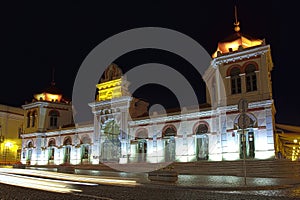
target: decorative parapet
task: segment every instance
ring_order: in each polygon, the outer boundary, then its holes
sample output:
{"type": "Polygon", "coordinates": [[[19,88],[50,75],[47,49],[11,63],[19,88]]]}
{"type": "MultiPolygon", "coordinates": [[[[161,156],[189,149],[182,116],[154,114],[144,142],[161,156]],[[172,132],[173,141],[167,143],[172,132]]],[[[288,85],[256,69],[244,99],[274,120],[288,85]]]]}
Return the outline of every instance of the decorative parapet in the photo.
{"type": "Polygon", "coordinates": [[[264,46],[248,49],[238,52],[232,53],[234,54],[223,55],[219,57],[217,57],[211,61],[211,66],[214,68],[222,64],[226,64],[232,62],[238,61],[239,60],[248,59],[252,57],[256,57],[260,55],[262,55],[269,51],[270,51],[270,45],[264,45],[264,46]]]}

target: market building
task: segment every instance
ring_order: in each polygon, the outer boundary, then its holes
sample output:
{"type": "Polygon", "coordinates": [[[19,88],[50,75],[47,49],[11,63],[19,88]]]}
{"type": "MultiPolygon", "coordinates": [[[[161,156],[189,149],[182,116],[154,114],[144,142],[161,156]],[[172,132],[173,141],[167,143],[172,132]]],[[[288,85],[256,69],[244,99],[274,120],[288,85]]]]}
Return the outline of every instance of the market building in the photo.
{"type": "Polygon", "coordinates": [[[165,115],[156,112],[150,117],[147,111],[147,102],[133,97],[128,90],[129,81],[123,74],[121,68],[113,64],[108,66],[99,84],[94,89],[98,92],[94,101],[89,104],[94,117],[94,122],[86,124],[74,124],[72,116],[72,102],[65,100],[62,94],[58,91],[53,81],[51,87],[41,93],[34,95],[33,101],[22,106],[24,110],[24,122],[22,138],[22,147],[21,162],[33,165],[60,164],[65,163],[76,164],[98,164],[103,162],[136,163],[191,162],[201,160],[215,161],[244,159],[267,159],[275,157],[274,133],[275,123],[274,119],[275,109],[272,93],[271,73],[273,66],[270,45],[263,39],[255,39],[241,33],[239,27],[239,23],[235,23],[235,33],[224,40],[219,42],[216,51],[212,56],[212,60],[203,77],[207,86],[207,103],[203,105],[194,105],[177,112],[170,112],[165,115]],[[241,111],[240,101],[247,102],[247,106],[241,111]],[[226,104],[219,104],[219,102],[226,102],[226,104]]]}

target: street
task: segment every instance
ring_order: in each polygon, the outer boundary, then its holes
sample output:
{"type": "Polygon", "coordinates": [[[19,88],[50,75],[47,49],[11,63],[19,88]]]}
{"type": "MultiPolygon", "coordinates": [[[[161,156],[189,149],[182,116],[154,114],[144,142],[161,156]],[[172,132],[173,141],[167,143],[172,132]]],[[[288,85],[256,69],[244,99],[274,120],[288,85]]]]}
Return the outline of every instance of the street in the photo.
{"type": "MultiPolygon", "coordinates": [[[[229,187],[227,186],[218,188],[208,184],[197,185],[193,187],[189,187],[178,184],[155,182],[150,182],[140,181],[141,179],[126,178],[122,177],[96,176],[69,174],[34,170],[14,169],[7,169],[1,168],[0,173],[0,200],[7,200],[35,199],[47,200],[62,199],[66,200],[71,199],[101,199],[105,200],[118,199],[189,199],[225,199],[232,200],[251,199],[255,200],[262,199],[266,200],[287,199],[300,199],[300,184],[296,181],[287,183],[280,178],[281,183],[277,187],[269,188],[260,186],[254,187],[229,187]]],[[[203,175],[202,182],[208,182],[203,175]]],[[[206,178],[215,178],[217,177],[209,176],[206,178]]],[[[230,179],[238,181],[235,177],[230,179]]],[[[223,176],[224,180],[229,177],[223,176]]]]}
{"type": "MultiPolygon", "coordinates": [[[[300,199],[300,195],[299,192],[291,194],[291,190],[260,191],[257,192],[253,191],[241,191],[237,192],[231,191],[207,191],[191,189],[191,190],[186,189],[172,188],[156,187],[156,188],[144,186],[131,187],[109,186],[104,185],[92,186],[76,186],[77,189],[81,189],[83,192],[79,193],[75,192],[69,193],[62,193],[48,192],[39,190],[31,189],[0,184],[0,200],[30,200],[28,199],[36,200],[38,199],[43,200],[53,200],[58,199],[71,200],[78,199],[82,200],[93,199],[99,199],[108,200],[113,199],[117,200],[121,199],[124,200],[130,199],[134,200],[147,199],[183,199],[187,199],[228,200],[239,200],[243,199],[256,200],[262,199],[263,200],[279,200],[300,199]]],[[[300,191],[299,187],[295,190],[300,191]]]]}

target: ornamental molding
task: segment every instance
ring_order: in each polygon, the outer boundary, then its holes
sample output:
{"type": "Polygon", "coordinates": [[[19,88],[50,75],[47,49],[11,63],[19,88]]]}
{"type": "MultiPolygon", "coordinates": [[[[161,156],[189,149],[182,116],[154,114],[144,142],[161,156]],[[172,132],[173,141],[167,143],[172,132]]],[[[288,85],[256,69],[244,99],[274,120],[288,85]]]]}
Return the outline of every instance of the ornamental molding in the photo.
{"type": "Polygon", "coordinates": [[[94,102],[88,104],[92,109],[92,113],[97,114],[99,114],[102,110],[113,109],[126,110],[128,109],[130,105],[130,100],[131,102],[132,98],[131,96],[124,96],[122,97],[121,97],[109,100],[104,101],[94,102]]]}
{"type": "Polygon", "coordinates": [[[217,68],[217,66],[218,66],[225,63],[226,64],[228,63],[237,61],[250,58],[252,57],[256,57],[264,54],[270,50],[270,45],[263,45],[265,46],[258,47],[251,49],[246,49],[242,51],[238,52],[235,52],[231,54],[225,55],[223,55],[219,57],[217,57],[211,61],[211,65],[213,68],[217,68]]]}
{"type": "MultiPolygon", "coordinates": [[[[265,107],[263,108],[271,107],[273,103],[273,100],[267,100],[263,101],[255,102],[251,102],[248,104],[248,108],[251,109],[260,108],[265,107]]],[[[215,110],[217,111],[222,112],[226,111],[225,112],[237,111],[238,109],[238,105],[229,105],[231,106],[219,107],[215,110]]]]}
{"type": "Polygon", "coordinates": [[[63,130],[52,131],[50,132],[38,133],[22,134],[22,138],[29,138],[41,136],[50,136],[63,135],[73,133],[78,133],[85,132],[94,131],[94,127],[92,126],[88,126],[90,127],[82,127],[69,129],[63,130]]]}
{"type": "Polygon", "coordinates": [[[184,114],[173,115],[171,116],[158,117],[154,117],[150,119],[138,120],[134,121],[130,121],[128,122],[129,126],[141,125],[148,124],[152,124],[164,122],[179,121],[185,121],[191,119],[205,117],[214,115],[214,111],[212,110],[208,111],[202,111],[184,114]]]}
{"type": "MultiPolygon", "coordinates": [[[[171,116],[158,117],[149,119],[138,120],[134,121],[130,121],[128,122],[129,126],[143,125],[148,124],[152,124],[165,122],[178,121],[184,121],[192,119],[210,116],[215,116],[223,114],[226,114],[226,112],[237,111],[238,111],[238,105],[231,105],[229,106],[219,107],[214,110],[206,111],[201,111],[184,114],[180,114],[171,116]]],[[[248,109],[260,108],[265,107],[263,108],[271,107],[273,103],[273,100],[264,100],[266,101],[253,102],[249,103],[248,107],[250,108],[248,109]]]]}
{"type": "Polygon", "coordinates": [[[49,104],[48,102],[34,102],[32,103],[27,104],[23,105],[22,104],[22,108],[27,110],[28,109],[39,107],[46,106],[50,105],[49,104]]]}

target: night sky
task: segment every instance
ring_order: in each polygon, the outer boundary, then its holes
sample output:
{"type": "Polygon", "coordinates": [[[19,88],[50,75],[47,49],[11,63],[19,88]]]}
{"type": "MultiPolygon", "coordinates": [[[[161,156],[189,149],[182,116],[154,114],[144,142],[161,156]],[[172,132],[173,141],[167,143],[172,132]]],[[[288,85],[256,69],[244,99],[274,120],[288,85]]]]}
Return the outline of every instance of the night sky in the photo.
{"type": "MultiPolygon", "coordinates": [[[[272,74],[273,88],[273,95],[277,112],[275,122],[296,125],[300,125],[300,106],[297,99],[297,93],[300,79],[298,77],[299,67],[296,63],[290,47],[296,37],[290,16],[284,14],[286,6],[282,2],[270,0],[238,1],[209,1],[210,3],[197,3],[198,1],[176,3],[176,1],[167,1],[156,3],[152,1],[129,1],[122,3],[114,1],[105,1],[105,3],[77,3],[73,2],[65,3],[29,3],[1,4],[1,76],[0,80],[1,88],[0,104],[4,104],[18,107],[31,100],[35,94],[50,86],[52,78],[52,72],[54,68],[56,86],[61,89],[64,95],[71,99],[74,80],[82,62],[92,49],[104,40],[118,33],[132,28],[153,26],[169,28],[184,33],[198,42],[211,54],[217,49],[217,42],[234,33],[234,5],[237,4],[239,21],[242,33],[261,39],[265,38],[267,43],[271,45],[271,50],[274,66],[272,74]]],[[[183,59],[171,53],[153,49],[145,49],[122,55],[114,62],[119,65],[124,72],[143,63],[156,62],[170,66],[179,71],[188,79],[199,97],[199,102],[203,103],[205,98],[202,77],[192,72],[193,67],[183,59]]],[[[151,104],[160,103],[167,107],[177,106],[176,101],[169,102],[175,96],[168,89],[158,85],[146,85],[139,88],[133,95],[148,100],[151,104]]],[[[291,4],[286,4],[291,7],[296,7],[291,4]]]]}

